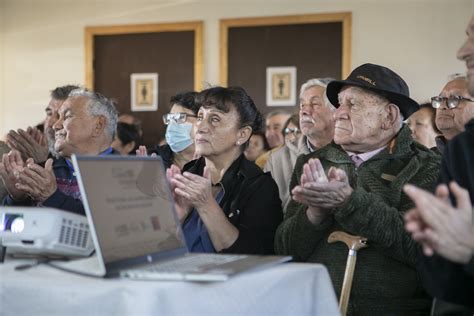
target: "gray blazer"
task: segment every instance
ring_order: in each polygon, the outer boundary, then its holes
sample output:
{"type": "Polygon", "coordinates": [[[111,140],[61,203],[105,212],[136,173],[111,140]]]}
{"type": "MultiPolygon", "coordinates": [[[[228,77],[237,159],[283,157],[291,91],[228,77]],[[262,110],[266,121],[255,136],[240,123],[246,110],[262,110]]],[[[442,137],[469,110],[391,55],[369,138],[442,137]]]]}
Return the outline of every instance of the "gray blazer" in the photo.
{"type": "Polygon", "coordinates": [[[264,172],[270,172],[277,185],[279,190],[279,194],[282,204],[283,211],[285,211],[287,205],[290,200],[289,186],[295,163],[298,156],[304,154],[308,154],[310,151],[307,145],[307,136],[301,136],[296,146],[289,143],[275,151],[271,152],[264,167],[264,172]]]}

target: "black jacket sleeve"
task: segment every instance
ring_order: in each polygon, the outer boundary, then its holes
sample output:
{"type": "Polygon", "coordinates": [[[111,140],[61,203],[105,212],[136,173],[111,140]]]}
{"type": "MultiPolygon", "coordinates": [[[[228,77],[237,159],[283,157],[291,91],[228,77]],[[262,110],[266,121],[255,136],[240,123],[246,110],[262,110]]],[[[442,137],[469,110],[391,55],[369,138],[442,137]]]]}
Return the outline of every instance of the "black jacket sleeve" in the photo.
{"type": "MultiPolygon", "coordinates": [[[[420,252],[417,263],[417,267],[423,282],[425,288],[434,297],[450,302],[464,305],[474,307],[474,258],[466,265],[458,264],[450,261],[436,254],[430,257],[425,256],[420,252]]],[[[447,184],[451,181],[455,181],[461,186],[468,190],[472,201],[474,197],[474,168],[472,164],[474,157],[474,138],[471,133],[467,132],[459,135],[449,142],[444,152],[438,184],[442,183],[447,184]]],[[[450,196],[454,204],[455,202],[454,197],[450,196]]]]}
{"type": "Polygon", "coordinates": [[[231,211],[229,219],[232,224],[237,227],[239,231],[239,235],[236,241],[228,248],[221,251],[227,253],[261,254],[265,255],[274,253],[274,240],[276,229],[283,219],[283,215],[280,201],[278,187],[271,177],[268,173],[260,175],[257,180],[250,183],[242,183],[243,189],[239,197],[236,198],[235,209],[231,211]]]}

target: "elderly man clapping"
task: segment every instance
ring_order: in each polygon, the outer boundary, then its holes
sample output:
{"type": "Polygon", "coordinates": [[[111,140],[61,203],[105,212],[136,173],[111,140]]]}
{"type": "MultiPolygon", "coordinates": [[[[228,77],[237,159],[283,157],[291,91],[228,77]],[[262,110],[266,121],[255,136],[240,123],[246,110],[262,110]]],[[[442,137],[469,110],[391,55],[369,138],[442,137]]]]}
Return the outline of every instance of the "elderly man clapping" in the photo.
{"type": "Polygon", "coordinates": [[[359,254],[349,305],[349,314],[366,315],[416,315],[429,310],[430,301],[419,284],[415,267],[415,260],[418,249],[415,243],[404,229],[403,214],[414,205],[401,189],[405,183],[413,183],[426,189],[432,186],[438,174],[440,161],[439,157],[426,148],[413,141],[409,128],[402,121],[419,108],[418,104],[409,97],[409,90],[404,80],[389,68],[373,64],[364,64],[353,71],[346,80],[329,82],[326,92],[329,99],[337,108],[334,115],[335,121],[334,142],[308,155],[300,157],[296,163],[290,186],[293,200],[288,205],[284,220],[277,232],[275,244],[277,254],[290,254],[298,261],[324,263],[329,270],[336,292],[340,294],[347,254],[347,247],[341,243],[329,244],[327,240],[330,233],[337,230],[368,238],[369,247],[359,254]]]}
{"type": "Polygon", "coordinates": [[[109,154],[113,152],[110,146],[114,138],[117,119],[117,112],[112,102],[100,94],[81,89],[71,91],[69,96],[60,107],[58,120],[53,125],[55,136],[54,150],[59,154],[60,158],[54,160],[49,158],[43,166],[37,164],[30,158],[24,162],[19,152],[14,150],[3,156],[0,166],[0,172],[9,194],[2,203],[6,205],[39,205],[58,208],[84,215],[84,211],[77,182],[71,161],[72,154],[87,155],[109,154]]]}

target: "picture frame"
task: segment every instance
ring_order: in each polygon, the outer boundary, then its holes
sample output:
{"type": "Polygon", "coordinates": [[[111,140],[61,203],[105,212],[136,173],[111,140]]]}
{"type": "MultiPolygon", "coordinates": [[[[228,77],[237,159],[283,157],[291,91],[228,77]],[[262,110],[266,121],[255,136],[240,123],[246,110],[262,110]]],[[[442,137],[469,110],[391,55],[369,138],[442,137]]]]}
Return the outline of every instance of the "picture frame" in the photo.
{"type": "Polygon", "coordinates": [[[296,103],[296,81],[297,71],[296,67],[292,66],[286,67],[266,67],[266,100],[267,106],[294,106],[296,103]]]}
{"type": "Polygon", "coordinates": [[[154,111],[158,110],[158,92],[159,94],[158,85],[158,73],[134,73],[130,75],[131,91],[131,111],[154,111]]]}

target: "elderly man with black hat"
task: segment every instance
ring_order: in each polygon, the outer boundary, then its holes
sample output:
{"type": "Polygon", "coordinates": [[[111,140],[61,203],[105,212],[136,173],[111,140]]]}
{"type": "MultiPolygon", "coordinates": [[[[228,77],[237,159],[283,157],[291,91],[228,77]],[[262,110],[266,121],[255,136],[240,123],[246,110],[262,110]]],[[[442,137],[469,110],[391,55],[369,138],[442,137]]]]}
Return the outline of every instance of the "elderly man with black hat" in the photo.
{"type": "Polygon", "coordinates": [[[410,129],[402,122],[420,107],[410,96],[408,86],[400,76],[388,68],[372,64],[364,64],[355,69],[346,80],[330,82],[327,88],[327,97],[336,106],[334,142],[312,153],[298,158],[292,177],[290,188],[292,199],[287,208],[284,221],[278,229],[275,239],[276,252],[293,256],[297,261],[322,263],[327,266],[337,294],[340,295],[347,255],[347,247],[341,243],[327,243],[328,237],[333,231],[342,231],[367,238],[369,247],[358,254],[358,261],[355,271],[348,313],[356,315],[419,315],[429,311],[430,303],[418,280],[415,264],[418,248],[404,229],[403,214],[414,205],[402,190],[403,184],[410,183],[429,190],[435,182],[439,171],[440,157],[412,140],[410,129]]]}

